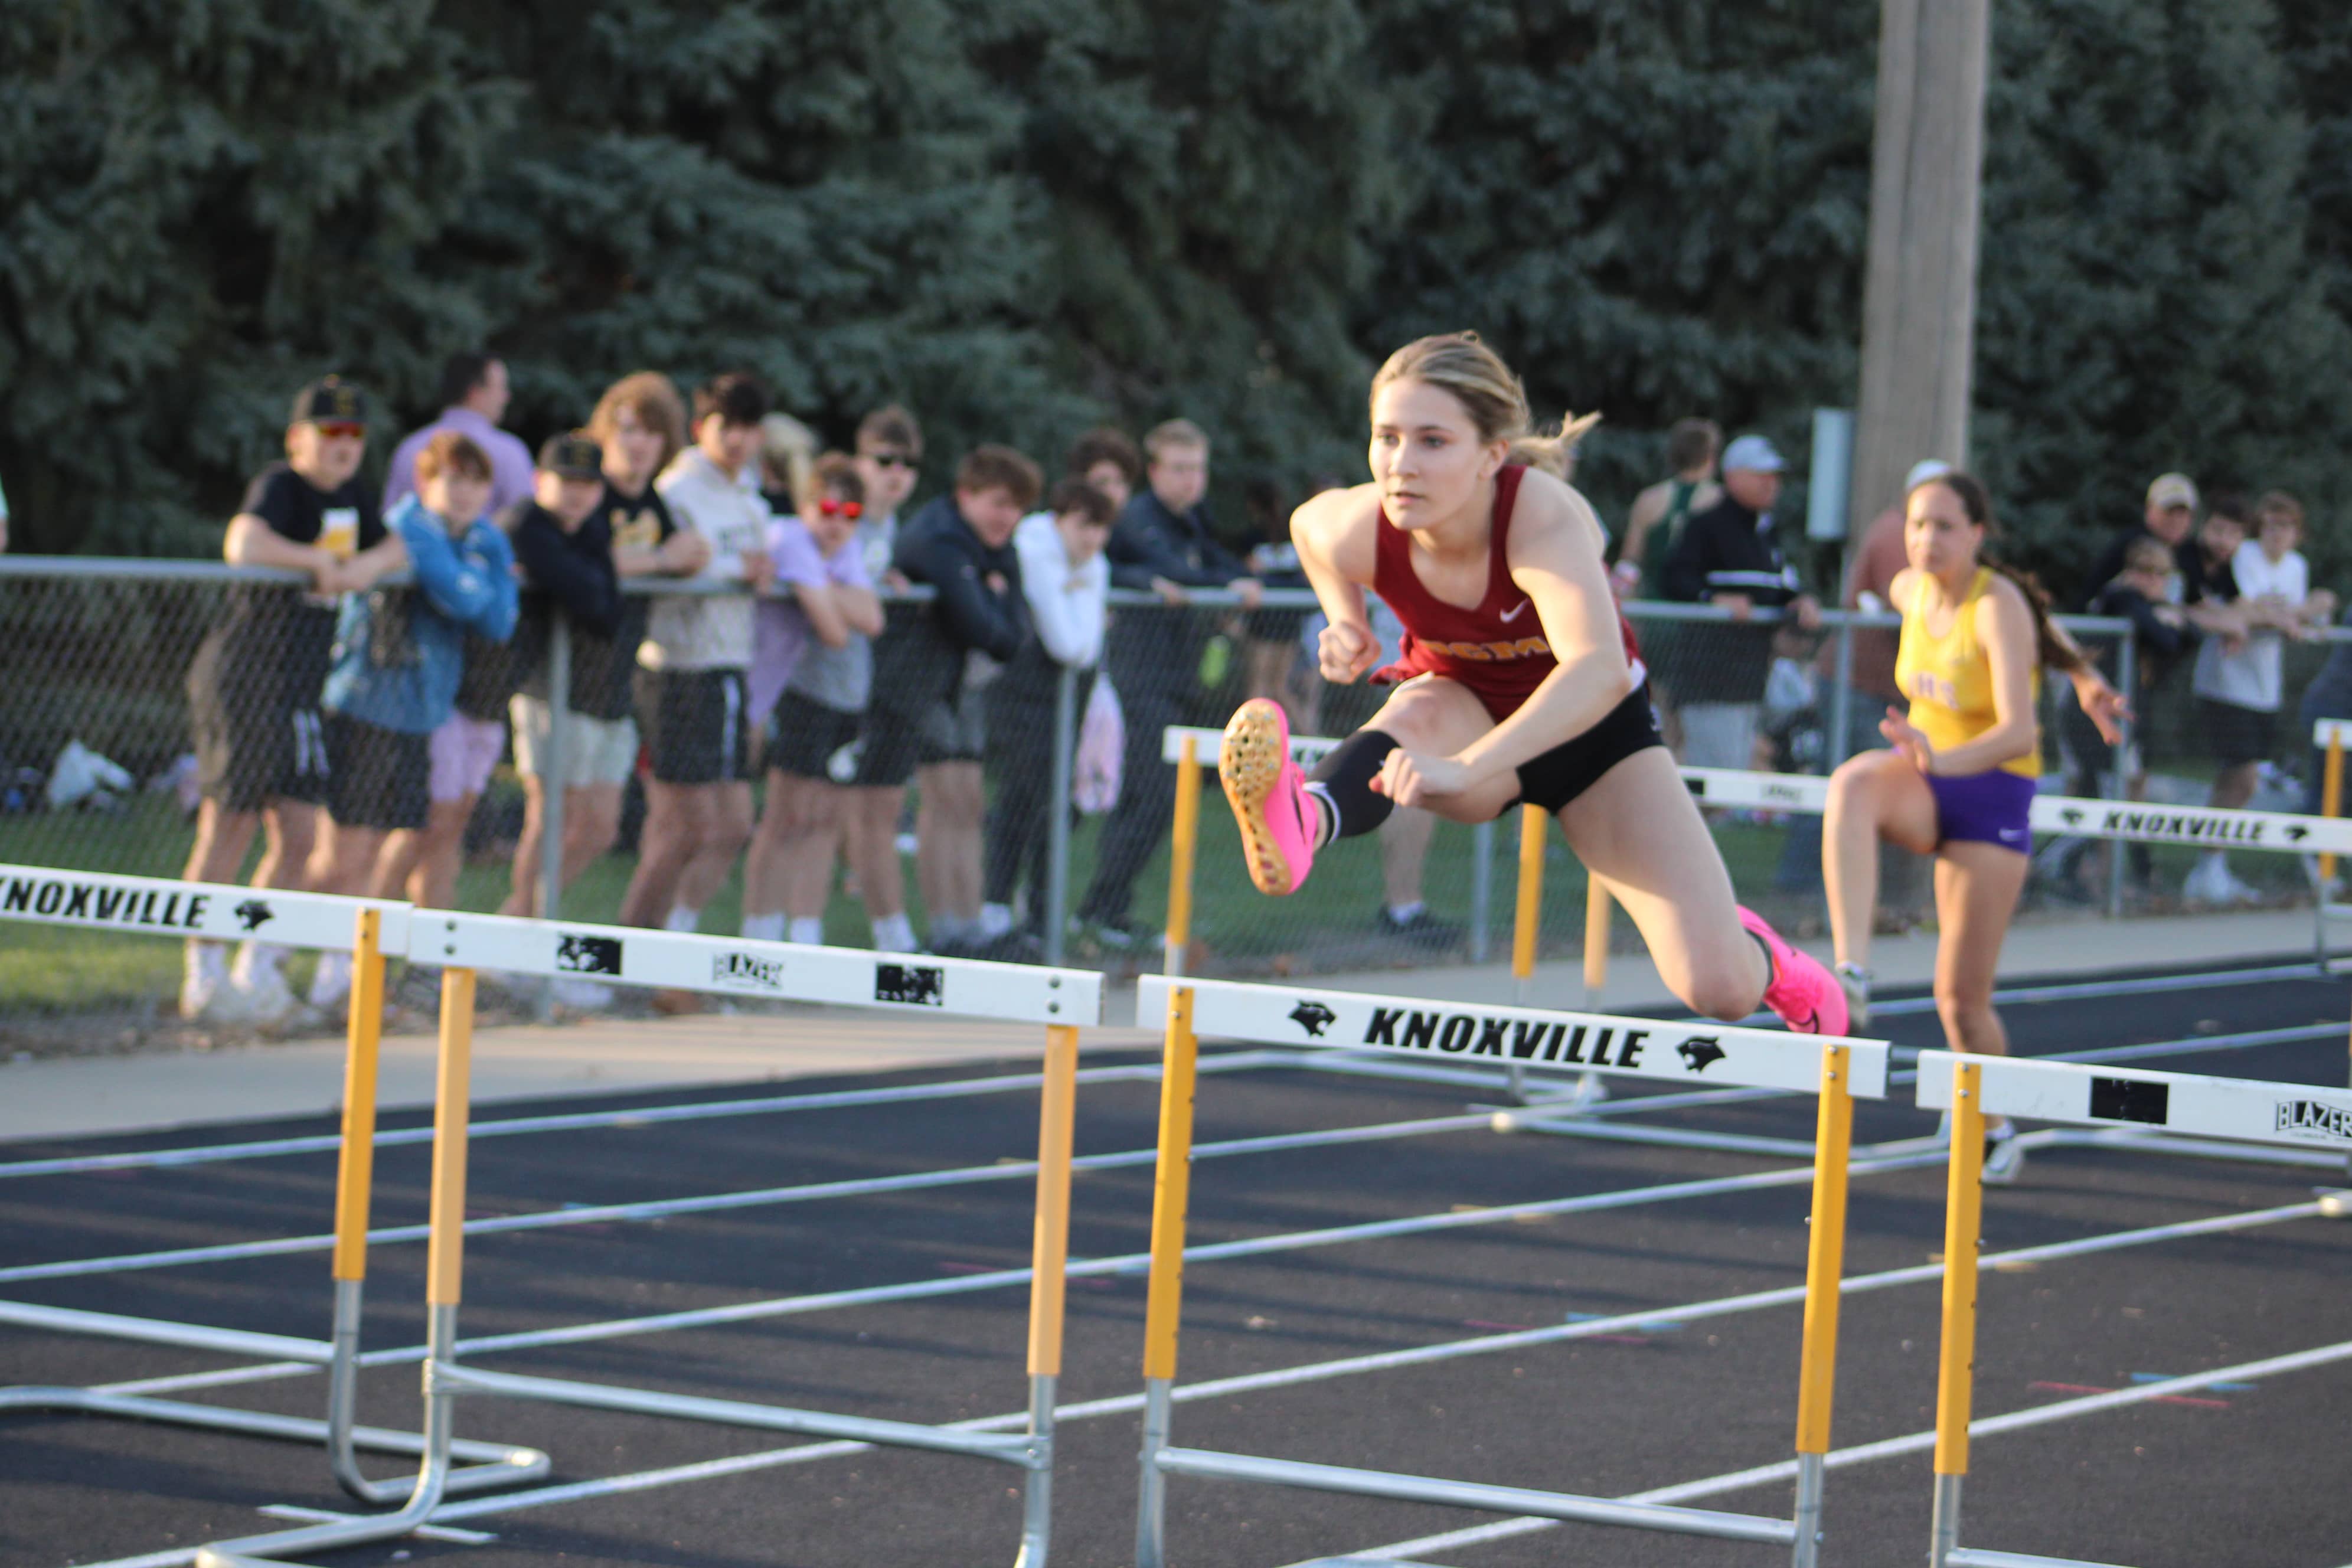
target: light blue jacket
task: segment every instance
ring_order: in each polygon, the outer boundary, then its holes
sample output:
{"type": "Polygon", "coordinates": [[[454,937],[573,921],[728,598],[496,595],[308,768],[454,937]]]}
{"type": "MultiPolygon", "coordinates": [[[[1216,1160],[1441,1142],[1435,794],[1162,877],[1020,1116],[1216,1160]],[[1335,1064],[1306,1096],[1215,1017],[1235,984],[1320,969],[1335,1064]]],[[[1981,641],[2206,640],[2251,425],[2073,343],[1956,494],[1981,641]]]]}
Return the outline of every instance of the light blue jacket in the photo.
{"type": "Polygon", "coordinates": [[[406,548],[414,585],[345,595],[340,607],[331,667],[324,688],[323,705],[329,710],[388,730],[420,734],[433,731],[450,716],[464,668],[464,639],[467,631],[501,643],[511,636],[517,620],[518,591],[510,544],[497,526],[478,519],[457,538],[413,495],[404,499],[385,521],[406,548]]]}

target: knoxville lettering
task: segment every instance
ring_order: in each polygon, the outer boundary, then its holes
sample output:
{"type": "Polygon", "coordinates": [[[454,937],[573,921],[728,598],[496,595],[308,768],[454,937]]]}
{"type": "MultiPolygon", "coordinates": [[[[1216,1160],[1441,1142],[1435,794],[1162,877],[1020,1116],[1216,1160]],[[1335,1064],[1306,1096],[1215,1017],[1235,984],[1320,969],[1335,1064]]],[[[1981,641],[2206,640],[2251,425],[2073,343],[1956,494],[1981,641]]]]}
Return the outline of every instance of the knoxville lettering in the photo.
{"type": "Polygon", "coordinates": [[[159,929],[194,930],[199,927],[212,900],[212,895],[132,889],[59,879],[13,877],[0,892],[0,913],[30,915],[60,920],[159,929]]]}
{"type": "Polygon", "coordinates": [[[1564,1024],[1377,1006],[1361,1041],[1366,1045],[1520,1060],[1628,1068],[1641,1066],[1641,1052],[1652,1030],[1564,1024]]]}

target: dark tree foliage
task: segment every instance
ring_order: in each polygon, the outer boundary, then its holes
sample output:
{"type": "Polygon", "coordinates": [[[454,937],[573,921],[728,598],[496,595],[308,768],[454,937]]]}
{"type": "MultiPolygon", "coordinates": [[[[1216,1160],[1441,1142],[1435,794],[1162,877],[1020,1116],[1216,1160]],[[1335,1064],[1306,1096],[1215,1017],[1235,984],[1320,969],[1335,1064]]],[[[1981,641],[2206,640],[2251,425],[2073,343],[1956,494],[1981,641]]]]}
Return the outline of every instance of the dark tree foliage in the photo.
{"type": "MultiPolygon", "coordinates": [[[[1878,12],[1872,0],[729,0],[692,8],[650,1],[0,0],[0,458],[22,548],[208,552],[244,474],[276,450],[285,399],[303,379],[337,368],[383,395],[389,428],[426,417],[441,356],[484,344],[509,358],[526,438],[577,422],[612,376],[647,366],[692,381],[749,365],[833,440],[882,399],[909,402],[932,435],[931,485],[971,442],[1011,439],[1049,462],[1084,423],[1192,416],[1213,432],[1223,515],[1244,480],[1360,473],[1365,380],[1382,355],[1420,331],[1475,326],[1524,370],[1539,412],[1603,411],[1579,476],[1612,518],[1656,469],[1664,426],[1691,412],[1772,435],[1801,465],[1810,410],[1854,397],[1878,12]]],[[[2325,524],[2349,500],[2335,458],[2352,440],[2344,364],[2352,308],[2352,12],[2321,0],[1997,0],[1984,208],[1975,460],[1991,478],[2021,555],[2063,576],[2166,467],[2245,489],[2285,485],[2312,501],[2322,570],[2340,563],[2325,524]]]]}

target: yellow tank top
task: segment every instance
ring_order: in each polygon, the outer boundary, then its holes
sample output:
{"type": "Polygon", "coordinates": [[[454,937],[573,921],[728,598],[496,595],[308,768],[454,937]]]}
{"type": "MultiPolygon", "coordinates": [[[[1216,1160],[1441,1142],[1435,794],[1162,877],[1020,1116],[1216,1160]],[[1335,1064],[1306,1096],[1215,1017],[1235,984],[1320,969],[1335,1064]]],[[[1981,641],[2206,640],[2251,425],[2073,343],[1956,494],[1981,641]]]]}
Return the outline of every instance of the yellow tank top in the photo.
{"type": "MultiPolygon", "coordinates": [[[[1903,619],[1895,673],[1899,687],[1910,699],[1909,720],[1939,752],[1980,736],[1998,723],[1990,662],[1975,634],[1975,605],[1995,574],[1989,568],[1979,567],[1961,604],[1953,612],[1949,627],[1940,635],[1928,630],[1922,605],[1924,592],[1916,595],[1903,619]]],[[[2028,753],[1999,764],[1999,770],[2032,779],[2042,772],[2038,726],[2034,744],[2028,753]]],[[[2041,690],[2038,662],[2032,677],[2032,690],[2037,705],[2041,690]]]]}

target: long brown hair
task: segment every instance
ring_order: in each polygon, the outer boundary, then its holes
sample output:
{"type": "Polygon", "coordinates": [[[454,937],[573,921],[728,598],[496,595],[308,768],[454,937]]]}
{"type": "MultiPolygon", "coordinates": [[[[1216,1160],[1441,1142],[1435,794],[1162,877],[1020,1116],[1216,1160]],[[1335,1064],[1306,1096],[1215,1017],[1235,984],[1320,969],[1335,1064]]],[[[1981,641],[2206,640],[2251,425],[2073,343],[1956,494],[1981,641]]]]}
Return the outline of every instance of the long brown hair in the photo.
{"type": "Polygon", "coordinates": [[[1960,502],[1966,518],[1984,532],[1978,554],[1979,563],[2013,583],[2021,591],[2032,616],[2039,665],[2070,674],[2088,668],[2088,662],[2082,653],[2051,621],[2051,597],[2033,574],[1994,558],[1987,548],[1999,537],[1999,526],[1991,510],[1989,495],[1981,482],[1971,475],[1955,469],[1923,480],[1910,493],[1937,484],[1949,489],[1960,502]]]}

